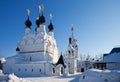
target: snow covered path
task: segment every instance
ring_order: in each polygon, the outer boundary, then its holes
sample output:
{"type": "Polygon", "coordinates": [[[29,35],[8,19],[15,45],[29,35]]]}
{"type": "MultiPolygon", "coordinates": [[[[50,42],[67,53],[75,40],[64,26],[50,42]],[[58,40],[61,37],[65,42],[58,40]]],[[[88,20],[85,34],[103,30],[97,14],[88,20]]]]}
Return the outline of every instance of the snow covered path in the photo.
{"type": "Polygon", "coordinates": [[[29,80],[31,82],[79,82],[79,80],[80,74],[76,74],[76,75],[62,76],[58,76],[44,77],[34,77],[30,78],[32,77],[26,78],[22,78],[25,80],[29,80]]]}

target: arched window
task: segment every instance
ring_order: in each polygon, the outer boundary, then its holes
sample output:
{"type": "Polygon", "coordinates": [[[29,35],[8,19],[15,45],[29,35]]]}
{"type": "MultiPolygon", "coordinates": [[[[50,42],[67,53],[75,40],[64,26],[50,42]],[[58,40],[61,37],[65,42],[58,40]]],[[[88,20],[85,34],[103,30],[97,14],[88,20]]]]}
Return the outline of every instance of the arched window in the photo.
{"type": "Polygon", "coordinates": [[[30,55],[30,60],[31,62],[32,58],[30,55]]]}
{"type": "Polygon", "coordinates": [[[63,74],[63,67],[61,67],[61,74],[63,74]]]}
{"type": "Polygon", "coordinates": [[[68,52],[70,55],[70,50],[68,52]]]}
{"type": "Polygon", "coordinates": [[[33,73],[33,68],[32,71],[33,73]]]}
{"type": "Polygon", "coordinates": [[[24,70],[27,71],[27,69],[24,70]]]}
{"type": "Polygon", "coordinates": [[[41,72],[41,69],[38,71],[41,72]]]}
{"type": "Polygon", "coordinates": [[[71,36],[69,39],[69,44],[73,43],[72,42],[71,36]]]}
{"type": "Polygon", "coordinates": [[[53,73],[55,73],[55,68],[51,69],[53,70],[53,73]]]}

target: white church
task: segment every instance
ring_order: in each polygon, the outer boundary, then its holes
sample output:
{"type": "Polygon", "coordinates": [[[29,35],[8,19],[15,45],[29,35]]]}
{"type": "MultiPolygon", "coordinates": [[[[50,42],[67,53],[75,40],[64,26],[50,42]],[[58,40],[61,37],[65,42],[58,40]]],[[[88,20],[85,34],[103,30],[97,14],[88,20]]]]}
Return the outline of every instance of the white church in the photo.
{"type": "Polygon", "coordinates": [[[16,51],[16,55],[11,57],[6,58],[6,62],[3,65],[3,72],[6,74],[14,73],[15,75],[20,76],[34,76],[49,75],[47,76],[56,75],[62,75],[73,74],[77,72],[78,51],[78,49],[77,41],[74,37],[74,29],[72,26],[72,34],[70,38],[69,37],[69,42],[67,50],[65,55],[63,57],[62,53],[58,59],[58,50],[55,38],[54,37],[54,27],[52,23],[52,14],[50,14],[50,23],[48,26],[49,31],[47,33],[46,30],[46,22],[43,11],[44,11],[44,7],[45,6],[41,5],[39,7],[39,15],[37,19],[36,20],[37,29],[36,27],[36,33],[34,34],[31,33],[32,28],[31,27],[32,24],[29,17],[30,16],[30,12],[29,8],[27,11],[28,13],[28,17],[26,21],[25,20],[26,29],[25,27],[25,32],[19,43],[17,45],[16,51]]]}

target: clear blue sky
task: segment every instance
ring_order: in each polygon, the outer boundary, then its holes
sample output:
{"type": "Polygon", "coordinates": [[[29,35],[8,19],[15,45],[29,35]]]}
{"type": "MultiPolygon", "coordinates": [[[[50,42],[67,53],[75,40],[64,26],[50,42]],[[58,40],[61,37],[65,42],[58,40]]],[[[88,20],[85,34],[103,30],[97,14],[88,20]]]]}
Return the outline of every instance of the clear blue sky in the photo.
{"type": "Polygon", "coordinates": [[[48,21],[46,23],[48,27],[49,21],[49,13],[52,12],[53,14],[53,22],[55,30],[54,29],[55,35],[55,37],[57,41],[57,45],[60,51],[64,52],[66,50],[68,43],[68,39],[71,34],[71,28],[72,24],[74,24],[75,30],[75,36],[78,41],[79,47],[79,52],[82,54],[90,54],[92,55],[104,53],[108,53],[111,49],[117,45],[120,45],[120,0],[42,0],[0,0],[0,56],[8,57],[16,54],[16,51],[15,51],[17,44],[20,40],[24,33],[25,24],[24,23],[27,18],[26,10],[28,7],[31,11],[30,19],[32,22],[32,32],[35,33],[34,30],[36,27],[35,21],[37,16],[38,16],[38,4],[44,3],[45,8],[44,13],[44,15],[48,21]]]}

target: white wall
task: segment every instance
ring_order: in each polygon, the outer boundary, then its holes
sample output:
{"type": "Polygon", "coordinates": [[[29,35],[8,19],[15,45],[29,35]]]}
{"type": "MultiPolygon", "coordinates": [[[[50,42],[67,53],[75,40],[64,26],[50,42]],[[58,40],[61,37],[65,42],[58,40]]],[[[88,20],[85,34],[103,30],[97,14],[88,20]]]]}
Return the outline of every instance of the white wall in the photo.
{"type": "Polygon", "coordinates": [[[120,62],[116,62],[118,63],[108,63],[106,64],[106,68],[112,70],[120,70],[120,62]]]}
{"type": "Polygon", "coordinates": [[[29,77],[27,76],[38,76],[45,75],[49,75],[49,66],[50,64],[46,62],[37,62],[39,63],[35,62],[37,63],[28,63],[16,64],[12,64],[8,65],[10,64],[5,64],[3,67],[4,70],[2,71],[5,73],[14,73],[16,75],[21,77],[25,76],[29,77]]]}

